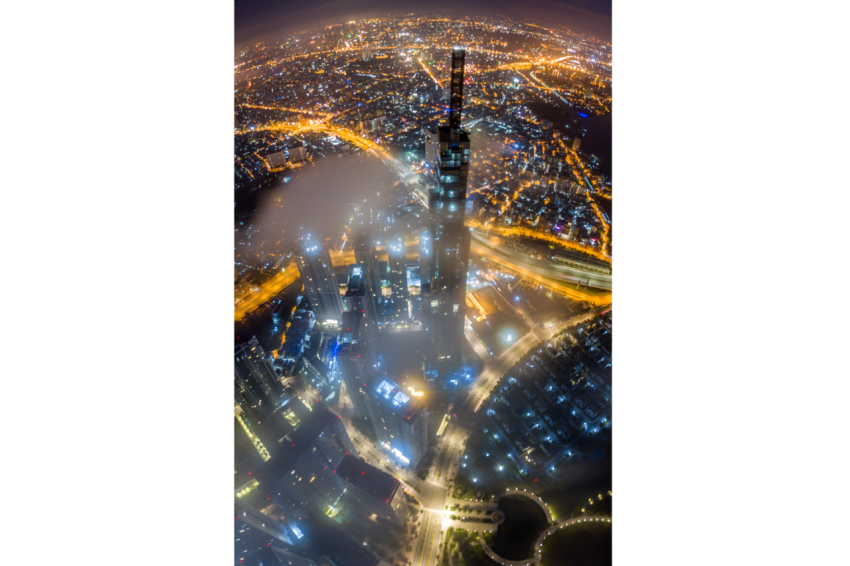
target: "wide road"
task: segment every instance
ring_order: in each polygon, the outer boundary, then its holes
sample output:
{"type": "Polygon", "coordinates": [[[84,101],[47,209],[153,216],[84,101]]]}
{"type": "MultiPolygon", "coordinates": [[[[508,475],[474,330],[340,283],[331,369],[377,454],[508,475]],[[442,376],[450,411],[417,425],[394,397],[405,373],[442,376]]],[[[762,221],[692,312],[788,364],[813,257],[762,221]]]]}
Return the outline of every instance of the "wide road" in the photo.
{"type": "Polygon", "coordinates": [[[491,258],[495,261],[521,267],[542,277],[564,282],[579,283],[593,287],[608,290],[612,289],[612,275],[590,270],[585,270],[566,265],[557,265],[535,259],[526,254],[495,244],[485,236],[473,231],[471,242],[471,250],[485,257],[491,258]]]}
{"type": "Polygon", "coordinates": [[[444,513],[437,511],[430,511],[426,510],[421,516],[420,524],[412,561],[412,566],[426,566],[438,564],[437,558],[440,553],[439,545],[442,539],[442,526],[444,513]]]}
{"type": "Polygon", "coordinates": [[[298,270],[294,263],[291,263],[285,270],[264,283],[258,290],[253,292],[236,304],[234,311],[236,321],[240,320],[258,308],[296,280],[300,275],[298,270]]]}

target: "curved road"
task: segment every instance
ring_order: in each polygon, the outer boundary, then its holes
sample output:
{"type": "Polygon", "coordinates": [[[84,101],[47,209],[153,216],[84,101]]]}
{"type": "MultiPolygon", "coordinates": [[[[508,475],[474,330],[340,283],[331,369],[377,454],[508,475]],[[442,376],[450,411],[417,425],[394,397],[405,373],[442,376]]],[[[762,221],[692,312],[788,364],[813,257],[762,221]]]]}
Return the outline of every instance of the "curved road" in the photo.
{"type": "MultiPolygon", "coordinates": [[[[573,317],[546,330],[534,326],[531,331],[518,340],[499,356],[486,362],[484,368],[471,387],[472,394],[468,396],[461,408],[456,412],[457,416],[451,422],[468,422],[469,418],[478,410],[499,382],[529,351],[550,340],[556,335],[570,327],[586,321],[596,316],[609,307],[599,307],[590,311],[573,317]]],[[[455,477],[469,431],[465,428],[450,423],[443,438],[442,444],[438,448],[438,457],[430,476],[436,481],[444,484],[455,477]]]]}

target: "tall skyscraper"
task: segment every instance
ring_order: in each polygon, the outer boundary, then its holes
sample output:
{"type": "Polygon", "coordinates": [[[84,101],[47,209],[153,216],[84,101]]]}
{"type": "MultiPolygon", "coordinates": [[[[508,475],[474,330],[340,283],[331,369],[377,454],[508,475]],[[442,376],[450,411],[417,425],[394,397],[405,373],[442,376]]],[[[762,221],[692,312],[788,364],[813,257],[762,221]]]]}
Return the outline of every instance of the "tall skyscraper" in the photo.
{"type": "Polygon", "coordinates": [[[371,228],[363,231],[363,232],[354,239],[354,248],[355,260],[357,264],[365,265],[366,291],[369,297],[370,305],[374,314],[376,324],[383,320],[380,314],[383,301],[381,283],[378,273],[378,269],[377,246],[371,228]]]}
{"type": "Polygon", "coordinates": [[[372,377],[375,373],[373,357],[373,346],[364,335],[365,314],[358,311],[350,311],[343,314],[342,341],[338,355],[341,368],[342,378],[348,395],[351,399],[357,416],[363,418],[369,418],[367,383],[372,381],[372,377]]]}
{"type": "Polygon", "coordinates": [[[282,399],[283,387],[278,378],[271,363],[256,338],[252,337],[248,342],[236,346],[235,353],[235,372],[236,400],[248,414],[257,419],[263,419],[272,413],[282,399]]]}
{"type": "Polygon", "coordinates": [[[375,337],[377,332],[377,316],[372,299],[367,264],[352,264],[349,269],[348,286],[344,298],[348,312],[354,312],[362,315],[358,325],[358,335],[357,340],[362,346],[371,350],[374,346],[375,337]]]}
{"type": "Polygon", "coordinates": [[[391,301],[391,320],[393,324],[403,324],[409,321],[409,297],[407,280],[405,241],[403,230],[398,230],[389,241],[387,246],[389,267],[389,275],[392,292],[391,301]]]}
{"type": "Polygon", "coordinates": [[[428,297],[430,286],[430,270],[432,262],[432,258],[433,244],[430,230],[424,229],[420,231],[419,238],[420,278],[421,276],[421,293],[423,298],[428,297]]]}
{"type": "Polygon", "coordinates": [[[317,322],[322,323],[338,324],[341,319],[343,308],[342,300],[334,272],[329,250],[319,243],[308,241],[303,245],[301,255],[297,256],[297,263],[305,289],[305,293],[316,317],[317,322]]]}
{"type": "Polygon", "coordinates": [[[572,151],[577,151],[580,147],[581,142],[581,138],[577,137],[575,137],[572,144],[572,151]]]}
{"type": "Polygon", "coordinates": [[[372,423],[380,443],[406,465],[416,466],[427,451],[427,411],[423,402],[408,395],[393,381],[385,377],[377,376],[372,381],[366,380],[366,392],[368,397],[367,408],[372,423]]]}
{"type": "Polygon", "coordinates": [[[430,279],[426,296],[423,284],[423,311],[429,314],[428,331],[430,338],[429,353],[426,357],[426,371],[435,372],[444,379],[461,368],[461,348],[465,316],[465,294],[470,242],[470,235],[464,224],[465,204],[470,152],[469,134],[460,130],[463,90],[465,49],[455,47],[452,52],[452,63],[450,93],[450,109],[448,125],[438,128],[436,186],[429,192],[429,230],[432,241],[431,257],[426,269],[422,269],[423,279],[427,273],[430,279]]]}

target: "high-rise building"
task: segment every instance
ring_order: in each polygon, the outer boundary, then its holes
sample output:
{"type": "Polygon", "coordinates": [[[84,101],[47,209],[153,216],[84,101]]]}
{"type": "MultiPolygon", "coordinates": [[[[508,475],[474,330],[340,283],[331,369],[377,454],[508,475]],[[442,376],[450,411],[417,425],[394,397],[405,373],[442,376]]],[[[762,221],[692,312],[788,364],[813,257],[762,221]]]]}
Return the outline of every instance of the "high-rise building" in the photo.
{"type": "Polygon", "coordinates": [[[461,349],[465,316],[465,297],[470,235],[464,224],[465,204],[470,152],[469,135],[460,129],[462,107],[465,51],[459,47],[452,50],[452,64],[450,90],[450,109],[448,125],[438,128],[436,187],[429,192],[429,231],[433,242],[431,258],[426,269],[420,269],[429,276],[428,295],[423,292],[423,312],[428,314],[429,353],[426,357],[426,372],[445,378],[461,368],[461,349]]]}
{"type": "Polygon", "coordinates": [[[572,144],[572,151],[578,151],[581,143],[581,138],[577,137],[575,137],[572,144]]]}
{"type": "Polygon", "coordinates": [[[429,293],[430,287],[430,268],[432,261],[433,244],[430,230],[422,229],[419,235],[419,253],[421,289],[421,295],[426,298],[429,293]]]}
{"type": "Polygon", "coordinates": [[[235,510],[241,522],[253,528],[261,533],[289,546],[293,545],[293,540],[298,540],[292,529],[293,525],[289,524],[285,521],[279,522],[264,514],[247,502],[236,497],[235,504],[235,510]]]}
{"type": "Polygon", "coordinates": [[[387,248],[388,253],[389,275],[392,293],[391,298],[391,320],[393,324],[403,324],[409,321],[409,297],[407,279],[405,244],[404,231],[397,231],[395,235],[389,240],[387,248]]]}
{"type": "Polygon", "coordinates": [[[314,511],[325,512],[338,502],[345,488],[344,482],[334,472],[347,454],[356,455],[356,450],[339,417],[322,404],[316,403],[307,417],[298,424],[297,428],[283,438],[278,449],[269,461],[265,462],[258,472],[259,489],[276,504],[292,513],[314,511]]]}
{"type": "Polygon", "coordinates": [[[345,481],[349,489],[350,497],[355,500],[358,508],[367,516],[375,515],[381,518],[401,525],[406,520],[409,508],[405,500],[403,488],[399,480],[359,458],[352,455],[347,455],[337,469],[337,475],[345,481]]]}
{"type": "Polygon", "coordinates": [[[235,353],[235,371],[236,401],[245,411],[257,419],[263,419],[273,412],[280,402],[283,394],[283,387],[274,370],[272,365],[255,336],[247,342],[236,346],[235,353]]]}
{"type": "Polygon", "coordinates": [[[357,264],[365,265],[366,291],[368,295],[371,308],[374,315],[376,325],[383,320],[380,314],[383,302],[381,282],[378,275],[377,245],[374,240],[371,228],[363,231],[354,241],[354,248],[355,260],[357,264]]]}
{"type": "Polygon", "coordinates": [[[364,380],[366,392],[368,396],[367,409],[376,434],[380,443],[402,463],[411,466],[416,466],[427,451],[427,411],[423,402],[403,392],[402,388],[388,378],[378,376],[370,380],[364,380]]]}
{"type": "Polygon", "coordinates": [[[319,243],[308,241],[302,247],[302,253],[296,258],[301,277],[305,288],[305,293],[310,303],[318,323],[339,324],[343,310],[342,300],[335,276],[329,250],[319,243]]]}
{"type": "Polygon", "coordinates": [[[344,312],[341,337],[342,341],[337,358],[340,364],[343,382],[345,383],[347,392],[352,401],[357,416],[363,418],[369,418],[367,383],[372,381],[372,376],[375,372],[373,365],[373,345],[364,338],[363,325],[365,321],[363,313],[356,311],[344,312]]]}
{"type": "Polygon", "coordinates": [[[430,167],[435,168],[438,160],[437,150],[439,137],[437,128],[430,128],[432,129],[423,128],[422,132],[425,142],[425,147],[424,160],[430,167]]]}
{"type": "Polygon", "coordinates": [[[361,346],[370,350],[373,348],[377,329],[377,316],[372,299],[367,264],[354,264],[349,267],[348,284],[344,298],[348,312],[360,313],[362,317],[358,325],[358,335],[357,339],[361,346]]]}

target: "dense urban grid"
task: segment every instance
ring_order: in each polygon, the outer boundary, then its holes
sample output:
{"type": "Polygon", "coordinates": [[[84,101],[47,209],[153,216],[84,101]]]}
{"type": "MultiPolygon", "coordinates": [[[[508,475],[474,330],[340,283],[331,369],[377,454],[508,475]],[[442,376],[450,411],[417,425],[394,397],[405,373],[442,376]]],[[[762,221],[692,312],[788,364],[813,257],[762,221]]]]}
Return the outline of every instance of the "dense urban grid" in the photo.
{"type": "Polygon", "coordinates": [[[235,564],[346,565],[610,564],[611,529],[611,292],[613,243],[610,170],[611,44],[583,34],[504,19],[411,16],[357,21],[304,31],[238,51],[235,68],[235,564]]]}

